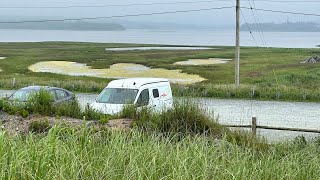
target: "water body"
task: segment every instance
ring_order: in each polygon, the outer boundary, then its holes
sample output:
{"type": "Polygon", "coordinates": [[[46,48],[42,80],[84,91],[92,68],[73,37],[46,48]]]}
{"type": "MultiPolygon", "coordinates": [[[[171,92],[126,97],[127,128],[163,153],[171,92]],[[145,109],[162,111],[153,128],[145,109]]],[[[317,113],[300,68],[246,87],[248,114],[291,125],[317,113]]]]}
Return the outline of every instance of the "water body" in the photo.
{"type": "Polygon", "coordinates": [[[190,66],[191,65],[195,66],[208,65],[219,64],[223,64],[227,63],[233,59],[226,59],[214,58],[210,58],[208,59],[190,59],[186,61],[180,61],[173,63],[176,65],[186,65],[190,66]]]}
{"type": "MultiPolygon", "coordinates": [[[[0,38],[0,42],[30,42],[53,41],[64,41],[87,42],[110,43],[132,43],[155,44],[182,45],[208,46],[209,45],[234,46],[235,42],[235,34],[233,31],[197,30],[173,30],[167,31],[145,30],[134,30],[121,31],[74,31],[52,30],[0,30],[1,35],[0,38]]],[[[317,45],[320,45],[320,32],[264,32],[264,37],[268,47],[306,48],[313,48],[317,45]]],[[[258,33],[253,32],[256,41],[254,41],[249,32],[241,32],[241,46],[263,46],[263,44],[259,37],[258,33]]]]}
{"type": "Polygon", "coordinates": [[[128,51],[139,50],[143,51],[150,50],[203,50],[216,49],[218,48],[214,48],[198,47],[131,47],[127,48],[106,48],[106,51],[128,51]]]}
{"type": "Polygon", "coordinates": [[[33,72],[48,72],[52,73],[63,74],[73,76],[87,76],[105,78],[118,79],[123,78],[138,77],[142,77],[167,78],[171,82],[181,84],[190,84],[203,81],[206,80],[198,75],[194,75],[180,72],[182,70],[169,70],[161,68],[157,68],[153,69],[146,66],[140,64],[124,63],[120,63],[111,65],[109,69],[93,69],[85,64],[67,61],[43,61],[29,66],[29,70],[33,72]]]}
{"type": "MultiPolygon", "coordinates": [[[[221,124],[248,125],[251,124],[251,117],[257,117],[258,125],[293,128],[320,129],[319,116],[320,118],[320,103],[290,102],[261,101],[249,100],[229,100],[223,99],[201,98],[193,99],[207,110],[214,113],[211,115],[218,119],[221,124]]],[[[309,139],[311,139],[320,136],[319,134],[313,133],[305,133],[284,131],[266,130],[258,130],[258,133],[270,141],[280,141],[292,139],[298,136],[303,135],[309,139]]],[[[98,95],[96,94],[83,94],[79,93],[77,97],[82,107],[93,102],[98,95]]],[[[0,90],[0,97],[8,96],[15,91],[0,90]]]]}

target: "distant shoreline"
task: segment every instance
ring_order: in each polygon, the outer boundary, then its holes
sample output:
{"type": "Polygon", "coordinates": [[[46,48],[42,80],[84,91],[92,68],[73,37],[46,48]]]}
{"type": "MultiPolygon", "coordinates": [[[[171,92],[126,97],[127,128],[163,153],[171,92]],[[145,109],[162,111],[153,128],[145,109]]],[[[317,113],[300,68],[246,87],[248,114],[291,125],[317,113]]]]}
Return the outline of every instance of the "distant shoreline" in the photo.
{"type": "Polygon", "coordinates": [[[253,31],[257,32],[261,31],[268,32],[320,32],[320,25],[315,23],[309,22],[293,22],[295,23],[289,22],[285,22],[287,23],[259,23],[261,24],[247,23],[242,25],[241,28],[242,31],[253,31]]]}
{"type": "Polygon", "coordinates": [[[83,31],[82,32],[90,31],[94,32],[95,31],[99,32],[108,31],[125,31],[128,29],[122,29],[116,30],[118,29],[114,30],[110,29],[111,30],[107,29],[17,29],[7,28],[9,29],[4,28],[0,28],[0,32],[2,30],[21,30],[36,31],[81,31],[79,32],[83,31]]]}
{"type": "MultiPolygon", "coordinates": [[[[52,41],[83,42],[106,43],[116,43],[139,44],[149,44],[191,46],[234,46],[235,32],[231,31],[199,30],[179,30],[168,32],[163,32],[147,30],[138,30],[134,29],[118,30],[98,31],[92,30],[88,31],[62,30],[26,30],[0,29],[1,33],[0,42],[35,42],[52,41]]],[[[258,46],[262,47],[295,48],[320,48],[315,46],[320,44],[318,37],[320,36],[320,32],[289,32],[265,32],[264,35],[267,45],[263,45],[258,37],[258,33],[254,33],[256,44],[249,32],[241,32],[241,47],[254,47],[258,46]]]]}
{"type": "Polygon", "coordinates": [[[8,23],[0,24],[0,29],[9,30],[9,29],[16,30],[60,30],[79,31],[122,31],[127,29],[123,26],[119,24],[115,23],[102,23],[82,22],[54,22],[40,23],[34,22],[36,23],[26,23],[16,24],[14,23],[10,24],[8,23]]]}

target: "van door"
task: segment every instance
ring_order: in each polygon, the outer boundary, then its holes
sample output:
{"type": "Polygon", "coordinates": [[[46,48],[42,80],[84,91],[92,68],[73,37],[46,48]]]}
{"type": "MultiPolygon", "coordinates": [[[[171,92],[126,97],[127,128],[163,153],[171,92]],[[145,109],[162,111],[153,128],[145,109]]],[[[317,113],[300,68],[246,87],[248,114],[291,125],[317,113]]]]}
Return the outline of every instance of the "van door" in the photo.
{"type": "Polygon", "coordinates": [[[140,107],[148,106],[150,101],[149,89],[145,89],[143,90],[142,90],[136,102],[136,104],[139,108],[140,107]]]}
{"type": "Polygon", "coordinates": [[[152,88],[150,89],[151,99],[150,97],[151,101],[150,104],[153,109],[157,111],[160,111],[162,109],[162,105],[160,101],[160,92],[158,88],[152,88]]]}

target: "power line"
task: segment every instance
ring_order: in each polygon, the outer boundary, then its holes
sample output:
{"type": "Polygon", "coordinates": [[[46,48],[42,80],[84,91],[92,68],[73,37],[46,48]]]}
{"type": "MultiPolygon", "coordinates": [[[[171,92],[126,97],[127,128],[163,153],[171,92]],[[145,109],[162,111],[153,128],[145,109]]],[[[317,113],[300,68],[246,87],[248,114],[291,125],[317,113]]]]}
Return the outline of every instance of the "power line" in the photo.
{"type": "Polygon", "coordinates": [[[298,15],[311,16],[315,16],[320,17],[320,14],[309,13],[297,12],[288,11],[276,10],[264,9],[258,8],[244,7],[240,7],[243,9],[250,9],[248,10],[254,9],[258,11],[270,12],[277,13],[289,14],[298,15]]]}
{"type": "MultiPolygon", "coordinates": [[[[257,20],[258,18],[256,16],[254,11],[252,10],[254,9],[251,9],[251,12],[253,16],[256,29],[259,31],[259,35],[263,45],[266,46],[267,46],[266,43],[265,39],[264,38],[263,31],[261,27],[260,22],[258,24],[257,20]]],[[[250,7],[252,8],[252,5],[250,0],[249,1],[250,7]]],[[[252,0],[252,2],[254,5],[255,6],[254,0],[252,0]]]]}
{"type": "Polygon", "coordinates": [[[173,14],[182,13],[195,12],[206,11],[215,10],[230,9],[235,7],[233,6],[229,6],[225,7],[221,7],[209,8],[199,9],[181,10],[174,11],[160,12],[146,13],[136,14],[118,15],[113,16],[95,17],[89,17],[77,18],[59,19],[40,20],[35,20],[17,21],[12,21],[0,22],[0,24],[7,24],[26,23],[32,23],[51,22],[72,21],[88,20],[103,19],[118,18],[129,17],[148,16],[154,15],[173,14]]]}
{"type": "Polygon", "coordinates": [[[256,45],[257,47],[258,45],[258,44],[255,38],[249,25],[247,22],[245,17],[241,9],[240,10],[241,14],[249,31],[251,36],[254,41],[256,45]]]}
{"type": "MultiPolygon", "coordinates": [[[[259,34],[261,40],[263,43],[262,35],[261,34],[260,27],[259,27],[256,19],[255,14],[253,10],[251,10],[251,13],[253,17],[254,21],[254,23],[255,27],[259,34]]],[[[251,8],[252,6],[251,1],[250,0],[248,1],[250,6],[251,8]]]]}
{"type": "MultiPolygon", "coordinates": [[[[265,46],[266,48],[268,46],[266,41],[265,38],[265,37],[262,26],[261,25],[261,20],[260,20],[258,12],[255,10],[256,14],[257,14],[258,24],[260,28],[262,35],[265,46]]],[[[251,0],[253,1],[254,8],[256,8],[256,5],[255,0],[251,0]]]]}

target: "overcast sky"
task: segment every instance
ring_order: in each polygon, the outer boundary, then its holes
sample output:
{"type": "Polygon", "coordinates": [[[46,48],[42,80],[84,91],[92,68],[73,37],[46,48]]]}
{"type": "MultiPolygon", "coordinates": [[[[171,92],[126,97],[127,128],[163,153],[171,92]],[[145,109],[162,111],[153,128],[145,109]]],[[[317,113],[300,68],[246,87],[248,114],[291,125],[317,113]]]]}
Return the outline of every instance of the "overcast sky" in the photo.
{"type": "MultiPolygon", "coordinates": [[[[148,6],[113,7],[95,8],[78,8],[56,9],[6,9],[2,7],[19,7],[42,6],[65,6],[98,5],[121,4],[153,3],[191,1],[191,0],[134,0],[92,0],[88,1],[82,0],[0,0],[0,17],[42,17],[42,19],[45,17],[65,18],[72,17],[90,17],[107,16],[156,12],[195,9],[231,6],[235,5],[235,0],[231,0],[211,2],[192,4],[158,5],[148,6]]],[[[200,12],[184,13],[165,15],[145,16],[132,18],[120,18],[123,20],[150,22],[163,22],[184,24],[207,25],[234,25],[234,9],[225,9],[223,10],[216,10],[200,12]]],[[[273,2],[259,2],[259,0],[255,0],[256,8],[258,8],[311,13],[319,13],[320,2],[301,2],[303,3],[283,2],[279,3],[273,2]]],[[[320,17],[315,17],[261,12],[259,11],[256,15],[260,20],[262,22],[283,22],[287,20],[294,21],[307,21],[320,22],[320,17]]],[[[244,15],[248,22],[254,22],[252,12],[249,10],[243,10],[244,15]]],[[[242,0],[242,6],[250,6],[247,1],[242,0]]],[[[204,0],[192,0],[194,1],[202,1],[204,0]]],[[[242,18],[242,24],[244,21],[242,18]]]]}

